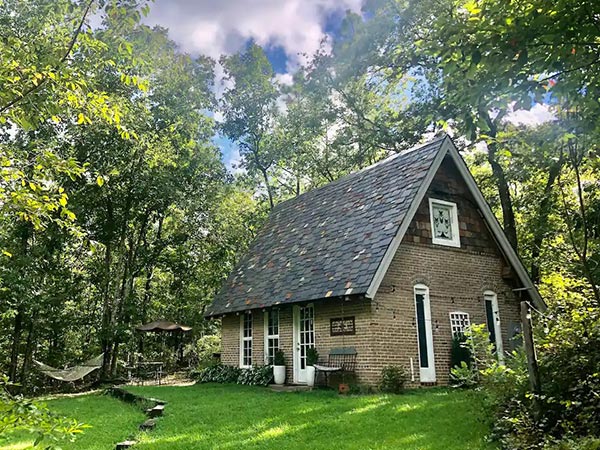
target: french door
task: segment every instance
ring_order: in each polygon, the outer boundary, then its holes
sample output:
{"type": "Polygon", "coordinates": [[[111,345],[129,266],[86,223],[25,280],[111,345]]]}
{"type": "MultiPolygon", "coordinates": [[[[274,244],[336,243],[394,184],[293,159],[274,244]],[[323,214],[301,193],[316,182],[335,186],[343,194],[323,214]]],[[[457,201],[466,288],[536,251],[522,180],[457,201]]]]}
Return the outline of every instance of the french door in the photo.
{"type": "Polygon", "coordinates": [[[294,355],[293,359],[294,369],[294,382],[300,384],[307,382],[307,375],[306,371],[307,361],[307,350],[315,345],[314,314],[314,306],[311,304],[304,306],[294,306],[293,316],[294,330],[294,355]]]}

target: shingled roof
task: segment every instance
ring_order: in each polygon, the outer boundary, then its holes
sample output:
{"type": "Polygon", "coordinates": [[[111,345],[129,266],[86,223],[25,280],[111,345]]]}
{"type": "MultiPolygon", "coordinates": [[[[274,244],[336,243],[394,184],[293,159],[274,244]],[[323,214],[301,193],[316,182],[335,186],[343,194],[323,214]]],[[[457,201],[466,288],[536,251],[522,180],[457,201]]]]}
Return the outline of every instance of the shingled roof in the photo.
{"type": "Polygon", "coordinates": [[[440,138],[421,146],[393,156],[367,168],[277,205],[245,256],[232,273],[208,310],[206,316],[213,316],[225,313],[346,295],[365,295],[386,252],[403,221],[444,140],[440,138]]]}
{"type": "Polygon", "coordinates": [[[545,304],[505,235],[450,138],[446,136],[398,154],[364,169],[277,205],[245,255],[225,283],[205,315],[211,317],[233,312],[322,299],[360,295],[373,298],[413,216],[444,156],[448,155],[452,157],[476,201],[502,252],[515,270],[529,296],[539,308],[544,308],[545,304]]]}

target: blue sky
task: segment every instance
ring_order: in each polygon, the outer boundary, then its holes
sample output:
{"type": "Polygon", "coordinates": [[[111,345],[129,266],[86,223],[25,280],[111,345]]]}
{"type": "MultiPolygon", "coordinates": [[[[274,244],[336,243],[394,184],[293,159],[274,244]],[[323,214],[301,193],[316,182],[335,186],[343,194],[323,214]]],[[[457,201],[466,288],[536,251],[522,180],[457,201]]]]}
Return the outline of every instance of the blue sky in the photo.
{"type": "MultiPolygon", "coordinates": [[[[151,5],[151,10],[146,22],[163,26],[169,29],[170,37],[180,45],[181,49],[192,54],[205,54],[216,59],[222,54],[231,54],[243,48],[252,39],[264,48],[281,82],[290,82],[292,73],[305,61],[303,54],[312,55],[318,48],[323,38],[336,33],[345,14],[349,10],[359,13],[364,0],[172,0],[155,0],[151,5]]],[[[225,164],[230,168],[239,160],[239,154],[235,145],[223,138],[216,136],[215,141],[222,151],[225,164]]]]}
{"type": "MultiPolygon", "coordinates": [[[[337,34],[346,11],[360,12],[364,0],[156,0],[150,4],[151,10],[146,22],[160,25],[169,29],[170,37],[179,44],[182,50],[194,54],[205,54],[216,59],[223,54],[232,54],[243,48],[252,39],[265,49],[280,82],[290,82],[292,73],[305,61],[304,55],[312,55],[318,49],[323,38],[337,34]]],[[[549,120],[553,117],[546,105],[536,105],[529,111],[515,111],[508,119],[516,123],[531,124],[549,120]]],[[[236,146],[225,138],[217,136],[214,141],[221,149],[224,163],[231,171],[239,160],[239,153],[236,146]]],[[[217,78],[222,75],[217,66],[217,78]]]]}

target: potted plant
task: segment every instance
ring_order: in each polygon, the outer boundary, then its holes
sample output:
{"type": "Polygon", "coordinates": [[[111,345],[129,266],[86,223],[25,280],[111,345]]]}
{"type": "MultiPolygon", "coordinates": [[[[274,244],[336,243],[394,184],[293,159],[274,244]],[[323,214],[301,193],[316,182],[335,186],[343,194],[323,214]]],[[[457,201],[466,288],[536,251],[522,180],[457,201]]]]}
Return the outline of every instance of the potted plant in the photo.
{"type": "Polygon", "coordinates": [[[313,387],[315,382],[315,369],[314,365],[318,362],[319,355],[317,350],[313,347],[307,349],[307,369],[306,367],[307,375],[307,384],[309,387],[313,387]]]}
{"type": "Polygon", "coordinates": [[[285,382],[286,373],[285,358],[284,352],[280,349],[276,349],[274,356],[274,361],[273,370],[274,380],[275,384],[279,385],[283,385],[285,382]]]}

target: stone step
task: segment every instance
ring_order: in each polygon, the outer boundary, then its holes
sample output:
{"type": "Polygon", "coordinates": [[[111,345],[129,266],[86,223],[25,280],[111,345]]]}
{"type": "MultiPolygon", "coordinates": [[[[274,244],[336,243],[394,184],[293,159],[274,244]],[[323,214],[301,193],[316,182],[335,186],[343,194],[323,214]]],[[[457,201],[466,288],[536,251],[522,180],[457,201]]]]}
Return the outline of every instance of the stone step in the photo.
{"type": "Polygon", "coordinates": [[[116,444],[115,450],[121,450],[128,449],[136,444],[138,442],[131,440],[125,440],[127,441],[123,441],[116,444]]]}
{"type": "Polygon", "coordinates": [[[145,431],[153,430],[156,425],[156,419],[147,419],[147,420],[139,426],[140,430],[145,431]]]}
{"type": "Polygon", "coordinates": [[[152,418],[162,416],[164,411],[165,405],[163,404],[159,404],[151,408],[147,409],[146,412],[148,416],[152,418]]]}

